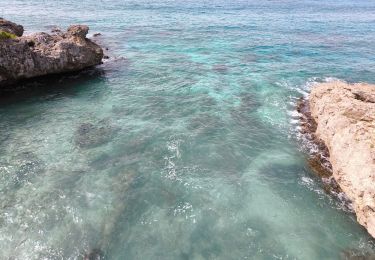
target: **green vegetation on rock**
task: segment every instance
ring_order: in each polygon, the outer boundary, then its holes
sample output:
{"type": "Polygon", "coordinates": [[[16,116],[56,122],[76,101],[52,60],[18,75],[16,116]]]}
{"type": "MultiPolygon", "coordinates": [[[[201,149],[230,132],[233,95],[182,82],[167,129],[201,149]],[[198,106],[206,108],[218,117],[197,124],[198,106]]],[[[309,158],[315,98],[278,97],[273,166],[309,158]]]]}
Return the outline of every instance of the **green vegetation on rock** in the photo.
{"type": "Polygon", "coordinates": [[[0,31],[0,40],[5,39],[14,39],[18,37],[14,34],[4,31],[0,31]]]}

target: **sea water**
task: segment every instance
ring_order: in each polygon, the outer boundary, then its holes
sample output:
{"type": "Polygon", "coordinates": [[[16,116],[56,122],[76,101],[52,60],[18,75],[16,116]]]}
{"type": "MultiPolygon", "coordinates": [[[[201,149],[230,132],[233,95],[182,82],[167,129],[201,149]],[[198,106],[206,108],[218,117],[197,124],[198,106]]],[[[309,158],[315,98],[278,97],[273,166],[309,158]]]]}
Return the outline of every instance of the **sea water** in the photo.
{"type": "Polygon", "coordinates": [[[0,112],[0,259],[76,259],[100,257],[111,259],[344,259],[349,256],[373,253],[373,241],[351,213],[344,210],[340,201],[325,193],[320,180],[310,170],[296,134],[297,120],[295,109],[296,100],[307,93],[312,83],[337,78],[352,82],[363,81],[375,83],[375,2],[358,0],[329,1],[305,0],[261,1],[185,0],[107,0],[97,1],[79,0],[0,0],[0,16],[24,25],[27,33],[50,30],[56,27],[66,28],[69,24],[86,24],[90,26],[90,35],[102,33],[94,39],[108,49],[109,60],[98,68],[41,82],[35,82],[31,88],[1,99],[0,112]]]}

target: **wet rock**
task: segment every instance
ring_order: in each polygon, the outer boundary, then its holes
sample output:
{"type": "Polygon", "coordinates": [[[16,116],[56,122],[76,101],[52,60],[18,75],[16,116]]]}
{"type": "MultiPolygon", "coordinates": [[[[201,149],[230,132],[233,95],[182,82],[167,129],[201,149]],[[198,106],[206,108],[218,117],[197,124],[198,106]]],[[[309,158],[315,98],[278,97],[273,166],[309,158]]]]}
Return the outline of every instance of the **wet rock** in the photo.
{"type": "Polygon", "coordinates": [[[300,131],[304,136],[308,142],[312,143],[316,149],[312,150],[309,155],[308,162],[309,165],[316,175],[322,178],[328,178],[332,176],[332,166],[329,160],[329,151],[327,147],[323,141],[315,134],[317,128],[317,124],[313,117],[312,117],[308,100],[302,98],[297,101],[297,110],[300,114],[300,131]]]}
{"type": "MultiPolygon", "coordinates": [[[[309,112],[305,114],[301,121],[303,131],[317,140],[320,140],[325,146],[327,151],[326,155],[332,167],[332,176],[340,188],[352,202],[359,223],[363,225],[374,238],[375,236],[375,102],[375,85],[365,84],[349,84],[339,81],[317,84],[310,93],[308,102],[309,108],[309,112]]],[[[298,110],[304,112],[303,107],[298,110]]]]}
{"type": "Polygon", "coordinates": [[[67,30],[67,35],[75,36],[81,38],[85,38],[88,33],[89,29],[89,27],[85,25],[71,25],[67,30]]]}
{"type": "Polygon", "coordinates": [[[92,36],[95,37],[103,35],[100,33],[96,33],[92,36]]]}
{"type": "Polygon", "coordinates": [[[321,150],[319,150],[319,152],[312,155],[308,158],[308,163],[310,167],[314,172],[316,175],[322,178],[328,178],[332,176],[332,171],[327,169],[327,168],[325,165],[326,162],[323,156],[322,155],[323,151],[321,150]]]}
{"type": "Polygon", "coordinates": [[[19,37],[22,36],[24,31],[23,26],[16,24],[12,22],[6,20],[2,18],[0,18],[0,31],[4,31],[10,33],[11,33],[19,37]]]}
{"type": "Polygon", "coordinates": [[[59,28],[54,28],[50,31],[53,33],[63,33],[61,29],[59,28]]]}
{"type": "MultiPolygon", "coordinates": [[[[20,37],[13,39],[8,39],[0,40],[0,88],[9,85],[13,84],[20,80],[51,74],[63,73],[82,70],[82,69],[100,64],[103,57],[103,51],[98,45],[86,38],[89,28],[84,25],[73,25],[68,28],[67,33],[57,32],[51,35],[43,32],[20,37]]],[[[19,29],[18,34],[21,34],[19,29]]]]}
{"type": "Polygon", "coordinates": [[[112,139],[117,131],[118,131],[118,127],[114,126],[109,120],[101,120],[95,124],[88,122],[81,124],[76,131],[75,137],[75,141],[76,145],[82,148],[90,148],[98,146],[106,143],[112,139]]]}

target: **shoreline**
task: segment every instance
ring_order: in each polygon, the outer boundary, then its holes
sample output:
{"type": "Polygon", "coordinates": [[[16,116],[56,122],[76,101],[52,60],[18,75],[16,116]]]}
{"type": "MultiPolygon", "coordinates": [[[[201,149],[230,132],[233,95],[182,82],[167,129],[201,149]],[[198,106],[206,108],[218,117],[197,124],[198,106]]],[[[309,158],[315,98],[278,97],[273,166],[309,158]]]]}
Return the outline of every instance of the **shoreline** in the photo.
{"type": "MultiPolygon", "coordinates": [[[[373,115],[375,111],[375,103],[371,100],[375,91],[374,85],[364,84],[350,84],[340,81],[326,82],[314,85],[308,98],[301,98],[297,104],[297,110],[300,114],[300,132],[307,141],[312,143],[317,147],[317,151],[310,151],[308,163],[314,173],[322,179],[326,191],[334,195],[342,193],[348,198],[347,204],[357,216],[357,221],[366,228],[371,236],[375,237],[374,227],[375,215],[371,214],[373,201],[372,197],[373,173],[374,163],[367,163],[373,153],[373,144],[367,145],[367,138],[357,139],[356,135],[358,131],[365,130],[373,123],[373,115]],[[362,156],[358,163],[356,155],[362,156]],[[363,157],[358,151],[364,152],[363,157]],[[364,119],[365,125],[361,124],[364,119]],[[367,199],[363,200],[364,195],[367,199]]],[[[367,134],[360,133],[362,137],[367,134]]]]}

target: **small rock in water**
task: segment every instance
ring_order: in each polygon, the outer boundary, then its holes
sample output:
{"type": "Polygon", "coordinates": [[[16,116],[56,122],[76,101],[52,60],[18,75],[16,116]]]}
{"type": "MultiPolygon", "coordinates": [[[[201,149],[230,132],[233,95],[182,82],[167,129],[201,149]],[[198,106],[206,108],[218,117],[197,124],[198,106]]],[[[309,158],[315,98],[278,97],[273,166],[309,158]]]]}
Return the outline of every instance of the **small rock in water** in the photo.
{"type": "Polygon", "coordinates": [[[101,36],[103,34],[99,33],[95,33],[94,35],[93,33],[93,37],[101,36]]]}

